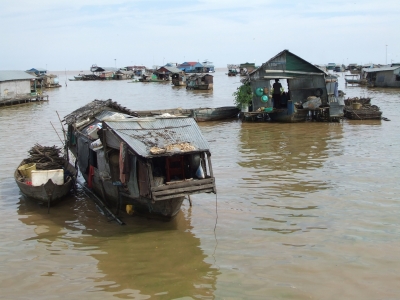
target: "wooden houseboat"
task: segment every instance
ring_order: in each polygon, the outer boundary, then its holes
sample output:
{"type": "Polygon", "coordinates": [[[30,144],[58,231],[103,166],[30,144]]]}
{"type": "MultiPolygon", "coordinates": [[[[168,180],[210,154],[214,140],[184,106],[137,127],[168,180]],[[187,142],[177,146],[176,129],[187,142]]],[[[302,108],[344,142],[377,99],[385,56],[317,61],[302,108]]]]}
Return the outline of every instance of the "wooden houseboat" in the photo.
{"type": "Polygon", "coordinates": [[[46,97],[48,101],[48,96],[38,91],[38,85],[40,85],[39,78],[24,71],[11,70],[9,71],[0,71],[0,106],[6,105],[10,105],[19,104],[36,101],[43,101],[46,97]]]}
{"type": "Polygon", "coordinates": [[[209,74],[193,74],[187,78],[186,89],[191,90],[209,90],[213,89],[213,76],[209,74]]]}
{"type": "Polygon", "coordinates": [[[389,87],[400,88],[400,64],[393,64],[388,66],[373,68],[363,68],[361,72],[366,73],[367,87],[389,87]]]}
{"type": "Polygon", "coordinates": [[[172,79],[172,85],[175,86],[186,86],[186,83],[187,77],[184,72],[176,72],[178,73],[173,73],[171,77],[172,79]]]}
{"type": "MultiPolygon", "coordinates": [[[[256,117],[278,122],[299,122],[306,121],[311,111],[314,115],[320,112],[326,115],[330,102],[337,101],[337,93],[328,95],[326,79],[327,73],[310,63],[287,50],[284,50],[263,64],[255,70],[242,82],[250,85],[253,92],[252,107],[252,111],[242,113],[242,119],[249,119],[253,120],[256,117]],[[273,92],[273,81],[280,83],[283,90],[275,94],[273,92]],[[267,118],[263,118],[265,114],[268,114],[267,118]]],[[[330,119],[328,114],[325,118],[330,119]]]]}
{"type": "Polygon", "coordinates": [[[121,209],[126,206],[128,212],[133,207],[134,211],[149,214],[170,218],[174,217],[179,211],[184,198],[192,194],[216,192],[215,180],[213,176],[209,146],[193,118],[160,118],[156,117],[140,118],[137,113],[123,107],[109,99],[104,101],[95,100],[66,116],[64,120],[68,126],[68,147],[77,159],[79,168],[89,188],[107,203],[121,209]]]}

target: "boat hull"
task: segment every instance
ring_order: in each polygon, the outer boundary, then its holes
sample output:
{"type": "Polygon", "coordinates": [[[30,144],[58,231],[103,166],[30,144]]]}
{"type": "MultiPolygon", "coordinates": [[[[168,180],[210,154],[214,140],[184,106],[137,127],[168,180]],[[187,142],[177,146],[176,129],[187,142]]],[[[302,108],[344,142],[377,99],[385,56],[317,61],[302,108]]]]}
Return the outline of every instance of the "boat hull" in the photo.
{"type": "MultiPolygon", "coordinates": [[[[72,188],[74,183],[74,178],[68,177],[64,184],[60,185],[54,184],[50,179],[46,184],[39,186],[33,186],[24,182],[20,180],[18,169],[16,169],[14,175],[15,180],[21,192],[28,197],[35,200],[40,203],[48,203],[50,200],[50,206],[58,202],[67,195],[68,195],[72,188]],[[51,196],[49,196],[49,192],[51,192],[51,196]]],[[[73,166],[69,164],[68,170],[71,174],[75,174],[76,172],[73,166]]]]}
{"type": "Polygon", "coordinates": [[[137,111],[138,116],[143,117],[149,117],[160,116],[167,113],[178,117],[192,117],[198,122],[214,121],[234,118],[237,117],[240,110],[234,106],[225,106],[227,107],[207,108],[203,108],[181,109],[183,108],[169,109],[156,110],[146,111],[137,111]]]}
{"type": "Polygon", "coordinates": [[[194,109],[194,118],[197,122],[214,121],[220,120],[229,119],[237,117],[240,111],[237,107],[233,106],[230,106],[226,107],[212,108],[194,109]]]}

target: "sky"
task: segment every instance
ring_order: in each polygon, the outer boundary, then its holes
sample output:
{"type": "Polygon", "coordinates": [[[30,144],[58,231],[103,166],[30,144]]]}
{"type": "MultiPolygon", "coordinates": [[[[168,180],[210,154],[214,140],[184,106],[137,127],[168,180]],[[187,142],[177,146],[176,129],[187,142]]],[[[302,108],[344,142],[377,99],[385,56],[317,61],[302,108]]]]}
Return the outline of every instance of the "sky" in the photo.
{"type": "Polygon", "coordinates": [[[285,49],[313,64],[325,65],[329,63],[344,64],[387,64],[400,61],[400,36],[399,32],[400,0],[360,0],[355,1],[287,0],[276,1],[264,0],[60,0],[0,0],[0,70],[25,70],[33,68],[43,68],[51,71],[78,70],[88,70],[93,63],[103,67],[122,67],[134,65],[161,66],[169,62],[178,63],[210,60],[218,68],[225,68],[227,64],[254,63],[258,66],[285,49]]]}

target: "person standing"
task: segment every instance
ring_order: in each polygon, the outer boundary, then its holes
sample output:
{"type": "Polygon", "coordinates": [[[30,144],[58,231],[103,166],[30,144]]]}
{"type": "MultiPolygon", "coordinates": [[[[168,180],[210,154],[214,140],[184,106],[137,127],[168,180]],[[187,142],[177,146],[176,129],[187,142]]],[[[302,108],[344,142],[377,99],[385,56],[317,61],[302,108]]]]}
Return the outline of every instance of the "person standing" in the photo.
{"type": "Polygon", "coordinates": [[[273,85],[273,91],[274,107],[276,108],[280,108],[281,104],[281,92],[282,86],[280,82],[279,83],[279,79],[275,79],[275,83],[273,85]]]}

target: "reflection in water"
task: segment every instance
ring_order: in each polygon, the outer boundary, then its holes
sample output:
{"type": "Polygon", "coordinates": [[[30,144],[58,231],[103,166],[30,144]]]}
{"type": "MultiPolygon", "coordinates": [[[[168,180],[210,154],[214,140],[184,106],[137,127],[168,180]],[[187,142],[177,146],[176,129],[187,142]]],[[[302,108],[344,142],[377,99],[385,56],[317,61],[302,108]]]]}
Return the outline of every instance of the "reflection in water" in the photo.
{"type": "Polygon", "coordinates": [[[274,123],[243,123],[239,133],[240,142],[238,150],[240,154],[238,161],[242,174],[242,181],[237,184],[246,189],[255,196],[250,201],[257,208],[257,217],[260,221],[258,225],[266,224],[260,227],[253,227],[254,230],[270,231],[283,234],[289,234],[301,231],[305,232],[314,229],[325,229],[326,226],[319,224],[318,213],[295,215],[290,212],[294,210],[315,211],[319,210],[319,204],[310,199],[310,193],[318,193],[327,189],[332,189],[335,185],[334,181],[321,180],[315,176],[316,172],[326,172],[325,163],[329,157],[343,155],[343,149],[340,144],[343,128],[342,124],[316,123],[284,124],[274,123]]]}
{"type": "Polygon", "coordinates": [[[128,298],[151,296],[157,295],[157,299],[173,299],[183,297],[198,297],[204,299],[212,299],[217,272],[211,268],[210,264],[204,262],[205,256],[200,248],[200,241],[191,233],[190,216],[190,209],[184,206],[182,210],[172,222],[162,222],[125,216],[126,226],[121,226],[105,222],[105,217],[100,215],[92,203],[79,194],[76,198],[72,197],[61,203],[48,214],[46,210],[23,196],[20,199],[18,213],[22,222],[27,225],[34,225],[36,236],[26,239],[26,241],[36,241],[36,248],[42,248],[41,256],[45,258],[47,262],[47,268],[40,268],[34,276],[47,276],[54,277],[67,276],[60,273],[61,269],[70,269],[71,278],[89,268],[85,281],[91,281],[90,290],[105,292],[121,298],[128,298]],[[62,260],[48,259],[54,255],[63,257],[76,256],[83,257],[78,265],[70,265],[62,260]],[[97,261],[95,270],[85,265],[93,265],[93,259],[87,259],[87,255],[97,261]]]}

